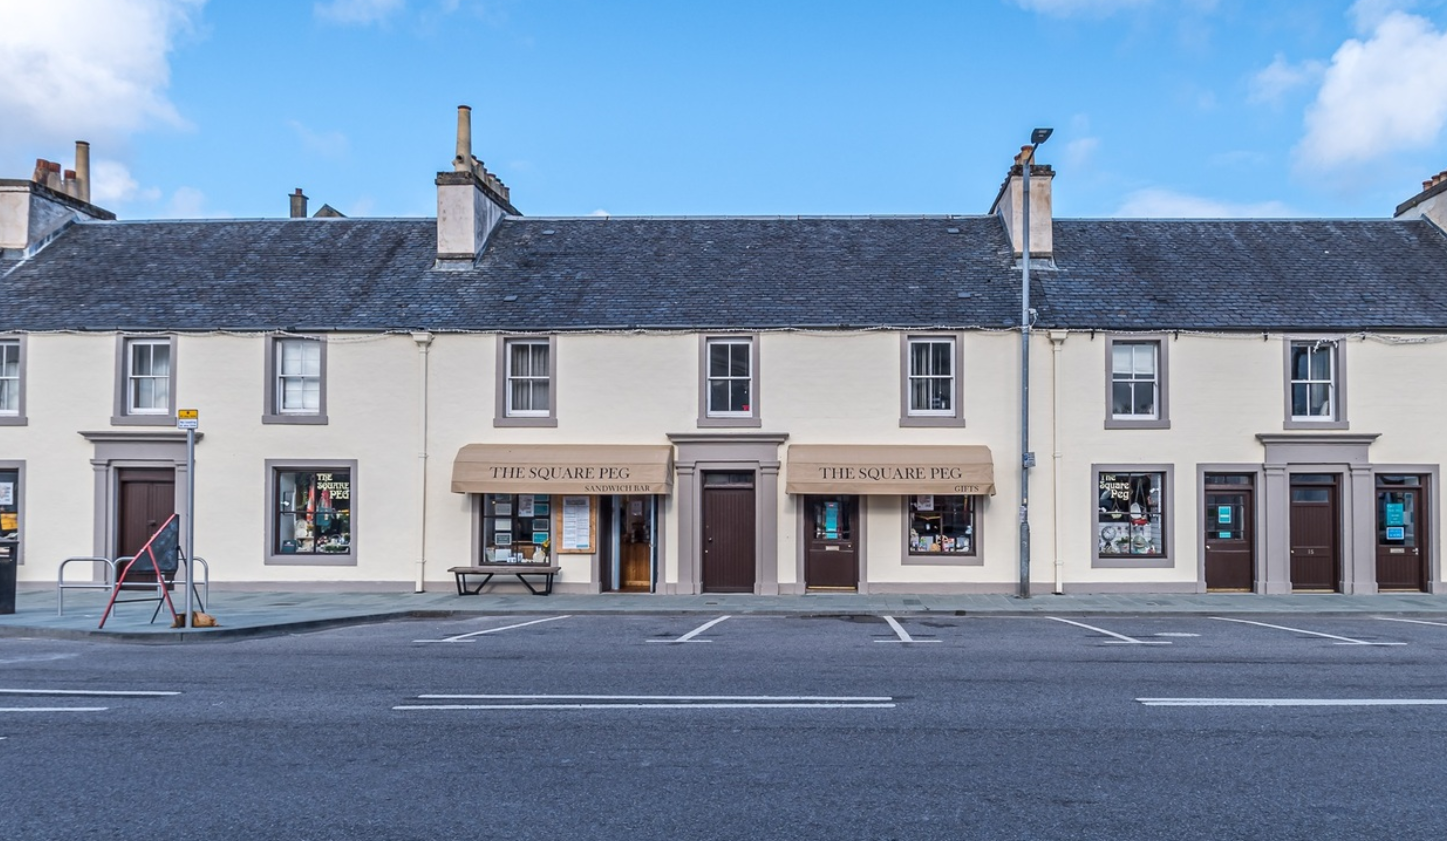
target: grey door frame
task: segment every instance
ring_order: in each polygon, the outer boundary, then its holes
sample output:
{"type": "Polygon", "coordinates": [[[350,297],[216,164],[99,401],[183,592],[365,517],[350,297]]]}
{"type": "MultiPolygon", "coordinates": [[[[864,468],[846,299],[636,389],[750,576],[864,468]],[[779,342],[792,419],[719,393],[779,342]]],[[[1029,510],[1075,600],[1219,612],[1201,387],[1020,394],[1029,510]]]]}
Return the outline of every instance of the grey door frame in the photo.
{"type": "Polygon", "coordinates": [[[704,472],[753,472],[755,476],[755,594],[778,595],[780,590],[778,571],[779,448],[788,438],[787,434],[755,432],[730,433],[672,433],[667,436],[676,445],[674,499],[678,520],[678,581],[664,584],[664,591],[671,595],[696,595],[702,592],[702,484],[704,472]]]}

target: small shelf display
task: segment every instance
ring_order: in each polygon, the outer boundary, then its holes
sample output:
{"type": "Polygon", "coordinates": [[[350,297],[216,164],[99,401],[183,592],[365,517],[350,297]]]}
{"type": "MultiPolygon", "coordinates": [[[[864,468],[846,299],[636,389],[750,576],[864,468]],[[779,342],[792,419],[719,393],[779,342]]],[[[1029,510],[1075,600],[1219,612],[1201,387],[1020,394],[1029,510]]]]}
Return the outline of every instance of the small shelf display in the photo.
{"type": "Polygon", "coordinates": [[[909,552],[913,555],[946,554],[970,555],[975,553],[974,526],[974,501],[970,496],[916,495],[909,497],[909,552]]]}
{"type": "Polygon", "coordinates": [[[552,543],[552,498],[548,495],[526,494],[485,494],[482,501],[483,542],[481,563],[549,563],[552,543]]]}
{"type": "Polygon", "coordinates": [[[1163,553],[1164,537],[1162,506],[1164,474],[1156,472],[1143,473],[1103,473],[1099,474],[1098,528],[1098,555],[1158,555],[1163,553]]]}

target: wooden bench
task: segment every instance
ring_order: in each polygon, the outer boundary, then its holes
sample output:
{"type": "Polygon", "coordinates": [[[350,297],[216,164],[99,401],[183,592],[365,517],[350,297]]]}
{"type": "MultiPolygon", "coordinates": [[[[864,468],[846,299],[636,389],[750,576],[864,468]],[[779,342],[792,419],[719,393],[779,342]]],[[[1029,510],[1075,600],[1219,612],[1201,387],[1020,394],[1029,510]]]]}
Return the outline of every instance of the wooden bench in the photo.
{"type": "Polygon", "coordinates": [[[514,575],[534,595],[547,595],[551,593],[554,577],[560,570],[561,566],[533,563],[495,563],[472,566],[451,567],[448,571],[455,575],[458,595],[478,595],[495,574],[514,575]],[[542,590],[538,590],[527,580],[526,576],[543,576],[544,585],[542,590]],[[469,589],[466,576],[484,576],[476,586],[469,589]]]}

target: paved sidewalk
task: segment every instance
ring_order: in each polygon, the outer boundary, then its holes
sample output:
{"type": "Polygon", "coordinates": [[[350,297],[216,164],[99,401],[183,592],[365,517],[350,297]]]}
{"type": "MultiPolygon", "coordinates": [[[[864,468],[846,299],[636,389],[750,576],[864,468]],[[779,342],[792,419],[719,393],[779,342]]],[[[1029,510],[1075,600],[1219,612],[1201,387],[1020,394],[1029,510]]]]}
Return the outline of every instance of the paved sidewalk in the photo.
{"type": "MultiPolygon", "coordinates": [[[[781,596],[718,594],[671,596],[641,594],[555,595],[541,597],[507,591],[460,597],[450,588],[437,588],[426,593],[323,591],[312,587],[296,591],[212,590],[207,611],[220,622],[216,628],[172,629],[164,617],[148,623],[154,603],[120,604],[101,631],[97,626],[106,601],[100,592],[72,591],[65,596],[65,615],[58,615],[54,586],[21,584],[14,615],[0,615],[0,636],[62,638],[137,642],[176,642],[217,640],[304,632],[337,626],[413,618],[510,614],[657,614],[686,613],[778,615],[1021,615],[1184,614],[1207,615],[1281,614],[1437,616],[1447,622],[1447,595],[1396,593],[1367,596],[1312,594],[1265,596],[1250,594],[1083,595],[1038,595],[1027,600],[1005,595],[870,595],[833,593],[781,596]]],[[[178,611],[183,608],[181,592],[173,593],[178,611]]]]}

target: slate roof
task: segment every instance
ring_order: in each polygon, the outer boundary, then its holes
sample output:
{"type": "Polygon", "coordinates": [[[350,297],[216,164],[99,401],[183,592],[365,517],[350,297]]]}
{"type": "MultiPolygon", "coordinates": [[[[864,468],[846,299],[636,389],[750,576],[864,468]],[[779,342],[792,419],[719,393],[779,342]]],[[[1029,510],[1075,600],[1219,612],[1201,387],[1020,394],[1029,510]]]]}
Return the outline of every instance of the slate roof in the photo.
{"type": "MultiPolygon", "coordinates": [[[[460,270],[435,269],[436,228],[433,219],[303,219],[77,223],[30,260],[0,265],[0,331],[85,330],[560,331],[594,329],[763,329],[869,327],[1009,327],[1019,323],[1018,273],[1001,220],[987,216],[959,217],[734,218],[510,218],[499,224],[479,264],[460,270]]],[[[1034,261],[1032,298],[1041,326],[1133,330],[1192,329],[1447,329],[1447,236],[1426,221],[1187,221],[1055,220],[1055,265],[1034,261]]]]}

